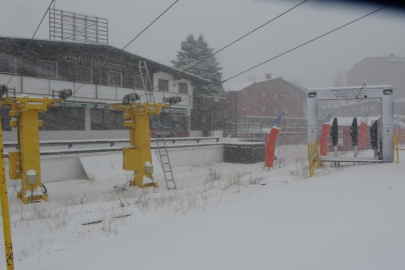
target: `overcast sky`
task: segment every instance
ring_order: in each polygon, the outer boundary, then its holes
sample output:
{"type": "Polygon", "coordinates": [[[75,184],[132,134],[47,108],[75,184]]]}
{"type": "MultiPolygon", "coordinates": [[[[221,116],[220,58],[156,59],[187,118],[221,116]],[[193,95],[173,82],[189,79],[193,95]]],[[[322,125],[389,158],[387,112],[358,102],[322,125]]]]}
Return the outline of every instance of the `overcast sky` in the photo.
{"type": "MultiPolygon", "coordinates": [[[[255,76],[259,79],[264,79],[264,73],[270,73],[275,77],[281,76],[307,87],[320,87],[331,86],[337,74],[348,72],[354,64],[369,56],[384,56],[392,52],[405,57],[405,17],[393,8],[388,8],[328,36],[229,81],[224,87],[227,88],[234,83],[246,81],[249,76],[255,76]]],[[[175,6],[133,43],[126,50],[168,65],[175,58],[181,42],[189,34],[203,34],[210,46],[218,49],[302,1],[254,0],[180,0],[175,6]]],[[[217,55],[223,69],[224,79],[277,55],[302,43],[378,8],[380,6],[361,6],[330,4],[321,4],[317,1],[309,1],[217,55]]],[[[56,8],[69,10],[103,17],[109,19],[110,44],[121,48],[171,4],[175,0],[56,0],[56,8]]],[[[6,36],[31,37],[51,0],[2,0],[0,5],[2,12],[0,19],[0,35],[6,36]]],[[[36,37],[41,38],[48,38],[49,25],[47,16],[36,37]]]]}

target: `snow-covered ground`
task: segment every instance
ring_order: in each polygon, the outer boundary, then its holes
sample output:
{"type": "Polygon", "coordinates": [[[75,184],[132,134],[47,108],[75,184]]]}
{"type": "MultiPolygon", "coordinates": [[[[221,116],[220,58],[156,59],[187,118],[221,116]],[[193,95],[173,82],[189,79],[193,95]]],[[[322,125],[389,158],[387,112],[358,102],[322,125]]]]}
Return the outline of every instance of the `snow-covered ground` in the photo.
{"type": "MultiPolygon", "coordinates": [[[[263,164],[239,164],[217,163],[178,167],[174,170],[179,190],[174,192],[165,192],[164,183],[154,193],[152,189],[143,191],[126,186],[128,179],[102,182],[94,182],[87,180],[74,180],[48,184],[49,202],[23,206],[11,187],[9,191],[16,270],[54,269],[63,270],[77,269],[282,269],[405,269],[405,171],[404,164],[374,164],[336,167],[327,167],[317,170],[315,178],[307,178],[305,146],[285,146],[280,149],[278,155],[281,159],[274,170],[268,171],[262,169],[263,164]],[[102,221],[88,226],[81,224],[102,221]]],[[[4,269],[4,248],[0,245],[0,269],[4,269]]]]}

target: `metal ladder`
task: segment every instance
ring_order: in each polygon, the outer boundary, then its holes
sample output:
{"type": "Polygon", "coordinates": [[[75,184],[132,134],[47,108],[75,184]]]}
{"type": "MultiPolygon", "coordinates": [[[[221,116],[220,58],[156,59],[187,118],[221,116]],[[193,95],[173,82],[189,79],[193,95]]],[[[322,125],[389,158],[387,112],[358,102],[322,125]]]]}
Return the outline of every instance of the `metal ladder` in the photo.
{"type": "MultiPolygon", "coordinates": [[[[177,188],[175,182],[172,168],[167,148],[166,142],[164,137],[159,138],[157,132],[154,132],[154,136],[156,143],[161,164],[166,185],[168,190],[176,190],[177,188]],[[161,150],[161,145],[163,146],[161,150]]],[[[154,95],[153,86],[146,63],[143,59],[139,63],[139,69],[142,82],[145,92],[147,103],[149,110],[149,116],[152,123],[154,122],[150,111],[150,106],[156,106],[156,103],[154,95]]],[[[161,124],[159,114],[157,116],[157,121],[160,128],[161,124]]]]}

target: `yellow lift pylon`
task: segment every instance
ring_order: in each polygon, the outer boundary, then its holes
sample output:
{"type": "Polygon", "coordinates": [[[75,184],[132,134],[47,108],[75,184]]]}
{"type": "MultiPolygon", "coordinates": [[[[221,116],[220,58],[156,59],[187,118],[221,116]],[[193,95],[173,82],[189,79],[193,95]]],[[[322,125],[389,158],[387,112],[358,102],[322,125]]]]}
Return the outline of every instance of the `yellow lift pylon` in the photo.
{"type": "Polygon", "coordinates": [[[124,117],[126,120],[123,125],[130,128],[130,147],[123,148],[123,169],[129,171],[134,171],[134,176],[130,184],[130,185],[142,188],[154,186],[154,187],[158,187],[158,183],[153,182],[153,171],[151,151],[150,132],[149,120],[150,116],[160,115],[162,108],[169,107],[171,106],[167,104],[157,103],[156,104],[132,102],[128,104],[120,103],[110,103],[110,110],[124,111],[124,117]],[[144,179],[145,177],[151,180],[151,183],[144,183],[144,179]]]}
{"type": "Polygon", "coordinates": [[[6,176],[5,172],[4,155],[3,142],[1,124],[1,116],[0,119],[0,189],[1,209],[2,221],[3,227],[5,259],[7,270],[14,270],[13,248],[12,243],[10,223],[9,206],[7,191],[6,176]]]}
{"type": "Polygon", "coordinates": [[[21,179],[21,188],[17,195],[25,204],[32,201],[40,200],[47,201],[47,195],[43,194],[39,195],[34,193],[35,190],[42,187],[41,176],[40,157],[39,134],[39,127],[43,126],[43,121],[38,118],[39,112],[44,112],[51,107],[57,107],[56,102],[63,102],[66,98],[70,97],[72,93],[72,89],[66,89],[59,91],[55,91],[61,98],[58,99],[45,97],[41,98],[24,96],[18,97],[3,97],[8,91],[3,84],[0,94],[0,106],[10,107],[9,116],[13,118],[10,121],[10,126],[17,128],[17,147],[18,151],[9,151],[9,176],[10,180],[14,180],[21,179]],[[28,192],[32,193],[27,195],[28,192]]]}

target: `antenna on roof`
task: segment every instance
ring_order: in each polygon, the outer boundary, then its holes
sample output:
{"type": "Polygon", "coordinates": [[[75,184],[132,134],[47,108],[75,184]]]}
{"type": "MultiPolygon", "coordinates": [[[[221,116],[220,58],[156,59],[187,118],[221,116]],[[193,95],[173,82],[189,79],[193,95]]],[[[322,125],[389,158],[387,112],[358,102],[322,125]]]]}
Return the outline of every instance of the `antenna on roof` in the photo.
{"type": "Polygon", "coordinates": [[[54,0],[52,8],[49,8],[49,39],[63,40],[98,43],[104,43],[108,44],[108,19],[80,13],[69,11],[56,9],[54,0]]]}

